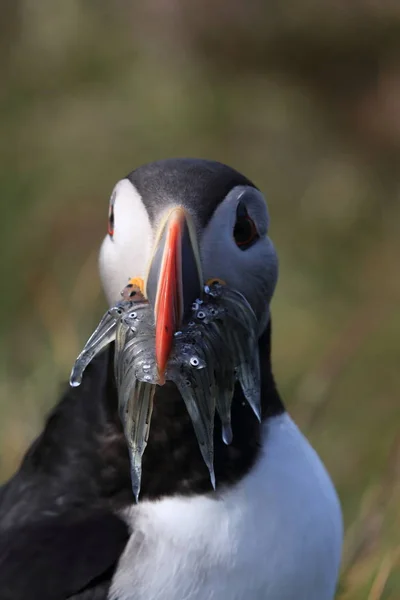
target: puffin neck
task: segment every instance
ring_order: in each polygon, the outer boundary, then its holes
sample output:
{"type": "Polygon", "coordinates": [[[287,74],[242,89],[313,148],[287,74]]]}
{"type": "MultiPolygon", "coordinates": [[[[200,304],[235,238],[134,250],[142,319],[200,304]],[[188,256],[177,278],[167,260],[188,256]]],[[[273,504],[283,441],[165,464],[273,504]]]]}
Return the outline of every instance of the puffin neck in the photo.
{"type": "MultiPolygon", "coordinates": [[[[165,496],[205,494],[212,491],[208,471],[201,455],[191,421],[183,401],[175,385],[171,381],[156,390],[148,444],[143,457],[140,500],[149,500],[165,496]]],[[[218,415],[215,416],[214,445],[214,465],[217,484],[217,491],[224,487],[233,485],[248,473],[257,459],[261,446],[261,433],[262,427],[245,399],[239,384],[236,384],[231,410],[233,437],[232,444],[226,445],[222,440],[221,424],[218,415]]],[[[270,351],[271,347],[271,328],[269,324],[259,340],[261,380],[262,421],[280,414],[285,410],[276,388],[271,369],[270,351]]],[[[117,391],[114,378],[113,357],[114,349],[111,345],[109,352],[109,366],[105,397],[108,419],[120,434],[115,439],[116,443],[125,445],[126,458],[128,454],[117,409],[117,391]]],[[[128,485],[129,468],[127,459],[126,466],[126,477],[125,484],[128,485]]],[[[124,505],[130,493],[123,493],[124,505]]]]}
{"type": "Polygon", "coordinates": [[[260,367],[261,377],[261,394],[262,420],[263,420],[276,416],[285,412],[285,408],[278,392],[272,372],[271,357],[271,319],[270,319],[258,342],[259,346],[260,367]]]}

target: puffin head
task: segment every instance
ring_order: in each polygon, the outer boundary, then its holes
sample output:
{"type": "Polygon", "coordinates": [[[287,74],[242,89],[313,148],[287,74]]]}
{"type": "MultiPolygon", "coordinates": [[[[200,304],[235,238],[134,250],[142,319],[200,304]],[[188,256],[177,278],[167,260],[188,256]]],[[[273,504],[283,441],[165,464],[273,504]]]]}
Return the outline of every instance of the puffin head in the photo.
{"type": "Polygon", "coordinates": [[[277,256],[272,242],[268,236],[269,216],[265,198],[252,182],[235,170],[215,161],[195,159],[169,159],[151,163],[140,167],[118,182],[112,192],[109,206],[108,233],[102,244],[100,254],[100,272],[104,290],[110,306],[121,298],[121,291],[132,277],[143,282],[143,292],[154,309],[156,326],[156,353],[159,371],[164,372],[174,337],[196,299],[201,297],[204,284],[211,280],[221,280],[228,286],[244,295],[256,315],[261,336],[270,319],[269,305],[277,281],[278,265],[277,256]]]}

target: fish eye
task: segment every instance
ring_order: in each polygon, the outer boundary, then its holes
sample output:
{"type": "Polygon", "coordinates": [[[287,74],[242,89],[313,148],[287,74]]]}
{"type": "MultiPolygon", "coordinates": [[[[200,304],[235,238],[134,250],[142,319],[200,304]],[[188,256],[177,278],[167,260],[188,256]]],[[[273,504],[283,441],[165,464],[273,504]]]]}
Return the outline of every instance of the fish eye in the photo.
{"type": "Polygon", "coordinates": [[[256,242],[259,237],[256,225],[248,213],[245,205],[241,202],[239,202],[236,213],[236,220],[234,228],[233,235],[236,245],[243,251],[249,248],[256,242]]]}

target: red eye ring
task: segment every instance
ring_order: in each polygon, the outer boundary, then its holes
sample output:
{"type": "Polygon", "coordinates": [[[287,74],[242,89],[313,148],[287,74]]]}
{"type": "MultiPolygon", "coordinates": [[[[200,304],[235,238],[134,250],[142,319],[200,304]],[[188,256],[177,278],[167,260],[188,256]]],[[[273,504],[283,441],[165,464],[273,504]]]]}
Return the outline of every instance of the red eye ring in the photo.
{"type": "Polygon", "coordinates": [[[114,234],[114,208],[113,203],[110,203],[108,219],[108,227],[107,229],[108,233],[110,236],[112,238],[114,234]]]}
{"type": "Polygon", "coordinates": [[[238,215],[237,218],[234,229],[233,234],[236,243],[239,248],[243,250],[247,249],[250,246],[258,239],[258,232],[256,226],[254,222],[248,214],[243,215],[238,215]]]}

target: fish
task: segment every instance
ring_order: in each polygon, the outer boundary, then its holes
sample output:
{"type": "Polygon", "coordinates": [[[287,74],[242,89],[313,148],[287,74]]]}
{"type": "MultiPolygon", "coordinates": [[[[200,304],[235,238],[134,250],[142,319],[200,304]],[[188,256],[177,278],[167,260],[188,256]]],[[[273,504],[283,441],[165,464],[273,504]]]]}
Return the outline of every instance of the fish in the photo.
{"type": "MultiPolygon", "coordinates": [[[[201,454],[208,469],[212,488],[217,489],[214,468],[214,426],[216,413],[221,421],[223,442],[228,445],[232,442],[234,433],[231,424],[231,408],[236,381],[240,384],[245,398],[251,407],[257,419],[261,420],[260,390],[261,386],[256,317],[250,305],[243,294],[216,280],[204,286],[203,297],[193,303],[191,312],[179,331],[175,332],[172,349],[166,367],[165,380],[175,382],[191,419],[201,454]]],[[[80,385],[86,368],[93,358],[108,345],[114,342],[114,368],[118,394],[118,408],[130,456],[132,491],[138,503],[140,492],[143,454],[148,443],[155,392],[160,382],[155,353],[155,325],[154,312],[136,279],[131,279],[121,293],[122,299],[106,312],[76,360],[71,373],[70,386],[80,385]]]]}

